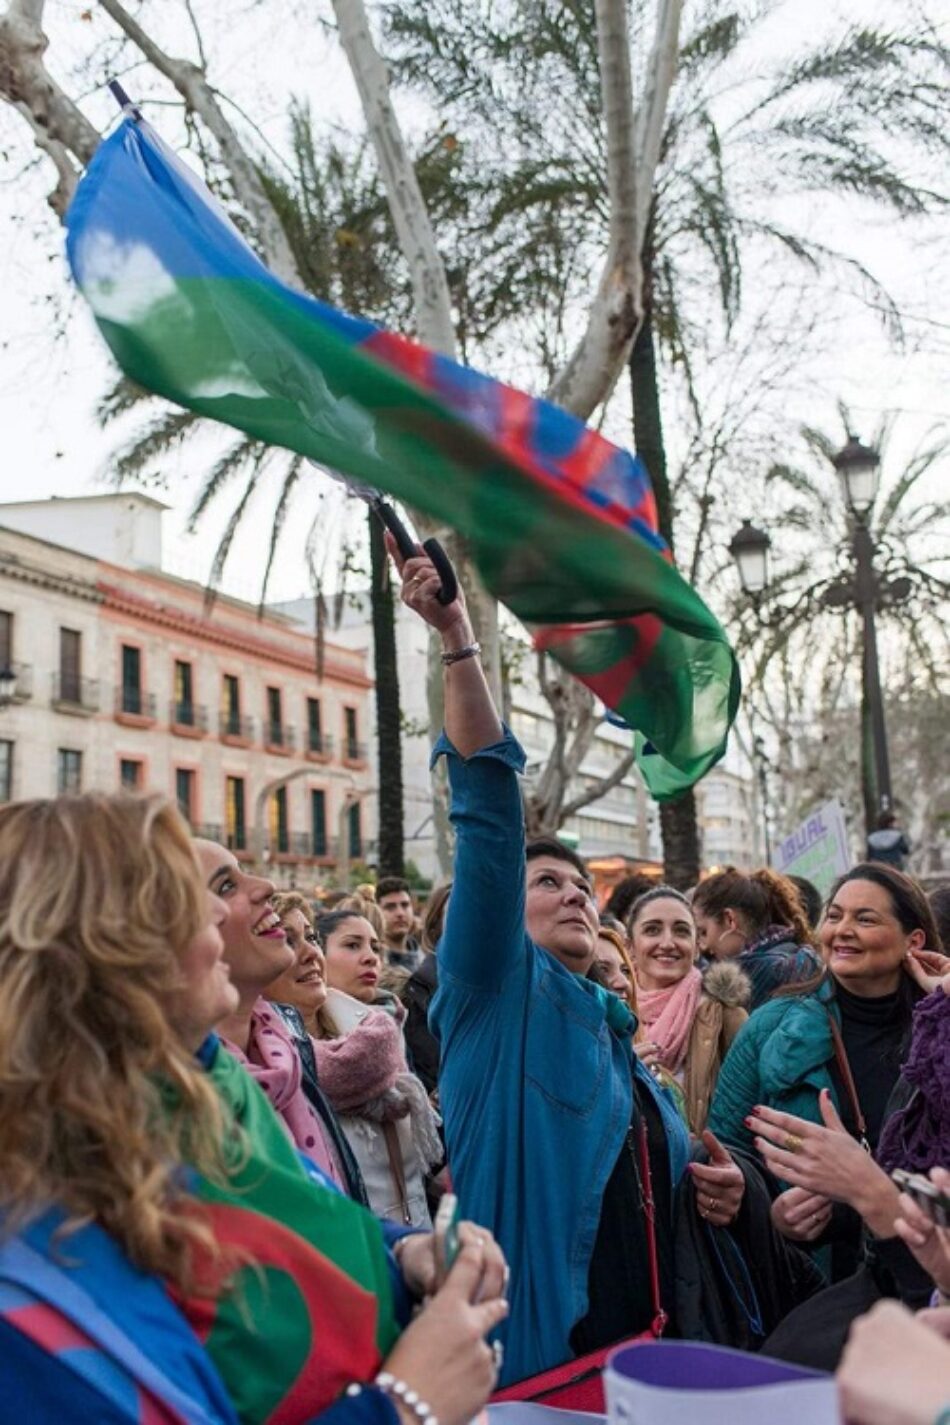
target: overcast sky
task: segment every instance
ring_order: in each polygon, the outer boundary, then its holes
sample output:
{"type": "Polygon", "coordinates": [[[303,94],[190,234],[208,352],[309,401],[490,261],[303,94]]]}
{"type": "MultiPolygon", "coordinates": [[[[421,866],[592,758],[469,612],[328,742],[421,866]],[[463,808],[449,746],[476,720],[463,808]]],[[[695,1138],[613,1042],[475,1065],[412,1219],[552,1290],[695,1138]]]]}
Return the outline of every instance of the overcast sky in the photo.
{"type": "MultiPolygon", "coordinates": [[[[26,127],[5,107],[0,122],[0,500],[102,491],[116,435],[97,430],[94,406],[110,377],[109,362],[89,315],[68,288],[61,238],[45,203],[51,175],[43,162],[24,173],[30,150],[26,127]]],[[[847,218],[815,208],[815,228],[868,263],[917,317],[911,347],[900,353],[890,347],[878,321],[854,310],[828,331],[822,347],[795,385],[796,415],[815,424],[832,424],[835,396],[841,395],[855,410],[867,435],[885,410],[901,414],[890,456],[898,465],[936,422],[950,420],[947,356],[950,327],[950,246],[945,232],[873,220],[858,206],[847,218]]],[[[287,95],[307,95],[320,123],[355,126],[360,119],[348,73],[330,38],[293,18],[291,5],[221,0],[212,8],[216,21],[205,35],[215,83],[250,109],[274,144],[284,143],[287,95]]],[[[166,546],[172,571],[199,579],[206,575],[218,533],[231,507],[227,499],[194,537],[182,532],[201,466],[202,451],[195,446],[168,466],[169,492],[154,491],[174,507],[166,518],[166,546]]],[[[88,7],[73,0],[48,0],[49,62],[63,76],[96,34],[110,30],[98,11],[91,24],[80,17],[88,7]]],[[[770,33],[769,44],[785,45],[833,16],[893,15],[893,6],[869,6],[860,0],[798,0],[770,33]]],[[[256,598],[263,547],[259,525],[238,537],[224,583],[231,592],[256,598]]],[[[272,585],[273,597],[289,597],[307,588],[301,529],[288,536],[272,585]]],[[[173,52],[190,53],[191,36],[176,0],[147,0],[140,12],[150,21],[157,14],[173,52]]],[[[112,101],[94,92],[82,101],[93,122],[103,125],[112,101]]],[[[153,92],[149,78],[137,70],[124,79],[136,96],[153,92]]],[[[162,127],[163,111],[156,106],[148,116],[162,127]]],[[[613,434],[623,437],[623,418],[612,421],[613,434]]]]}

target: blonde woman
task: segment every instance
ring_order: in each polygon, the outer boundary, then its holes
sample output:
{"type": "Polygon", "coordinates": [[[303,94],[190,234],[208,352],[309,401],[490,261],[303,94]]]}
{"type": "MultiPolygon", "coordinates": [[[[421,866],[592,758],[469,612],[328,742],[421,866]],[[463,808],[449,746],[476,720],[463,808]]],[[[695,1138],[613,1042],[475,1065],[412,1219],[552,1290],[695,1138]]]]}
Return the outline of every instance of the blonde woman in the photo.
{"type": "Polygon", "coordinates": [[[83,1418],[105,1425],[142,1420],[254,1425],[279,1415],[286,1425],[303,1425],[331,1407],[339,1414],[395,1420],[401,1409],[394,1381],[424,1393],[441,1420],[461,1425],[482,1406],[496,1374],[482,1335],[502,1318],[502,1263],[494,1244],[468,1227],[459,1264],[429,1310],[402,1335],[398,1275],[417,1292],[432,1283],[432,1248],[424,1236],[402,1239],[398,1273],[379,1222],[304,1167],[264,1095],[210,1030],[236,1009],[236,996],[221,954],[227,902],[206,892],[184,821],[161,799],[88,796],[8,806],[0,810],[0,1379],[4,1411],[37,1425],[83,1418]],[[364,1403],[339,1401],[347,1386],[365,1391],[364,1403]]]}

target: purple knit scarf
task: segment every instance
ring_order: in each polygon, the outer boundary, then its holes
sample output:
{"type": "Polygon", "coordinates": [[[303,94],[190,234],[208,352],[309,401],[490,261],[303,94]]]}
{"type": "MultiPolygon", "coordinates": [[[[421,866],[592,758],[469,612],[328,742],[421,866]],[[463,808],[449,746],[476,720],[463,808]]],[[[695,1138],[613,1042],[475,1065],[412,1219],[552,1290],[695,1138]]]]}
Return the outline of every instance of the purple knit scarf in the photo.
{"type": "Polygon", "coordinates": [[[950,1167],[950,998],[939,988],[919,1002],[915,1008],[909,1056],[902,1070],[902,1078],[916,1090],[909,1104],[889,1117],[882,1130],[876,1155],[879,1165],[889,1172],[898,1167],[911,1171],[926,1172],[933,1166],[950,1167]]]}

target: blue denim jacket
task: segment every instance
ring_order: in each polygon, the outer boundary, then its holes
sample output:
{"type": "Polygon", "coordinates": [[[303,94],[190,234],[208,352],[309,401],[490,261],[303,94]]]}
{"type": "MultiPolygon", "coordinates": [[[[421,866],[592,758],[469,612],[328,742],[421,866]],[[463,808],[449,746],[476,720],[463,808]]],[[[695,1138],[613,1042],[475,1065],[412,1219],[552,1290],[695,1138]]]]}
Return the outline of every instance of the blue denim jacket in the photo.
{"type": "Polygon", "coordinates": [[[570,972],[525,934],[524,826],[517,773],[523,769],[524,753],[507,730],[504,740],[463,760],[443,734],[432,756],[447,755],[456,843],[453,887],[438,952],[439,986],[430,1010],[431,1025],[441,1041],[440,1097],[450,1166],[463,1215],[493,1230],[511,1267],[510,1314],[500,1334],[507,1347],[503,1382],[518,1380],[570,1358],[569,1331],[587,1312],[587,1279],[605,1187],[622,1148],[633,1108],[632,1075],[656,1098],[667,1132],[673,1186],[681,1179],[688,1159],[688,1136],[674,1105],[631,1052],[635,1019],[616,997],[570,972]]]}

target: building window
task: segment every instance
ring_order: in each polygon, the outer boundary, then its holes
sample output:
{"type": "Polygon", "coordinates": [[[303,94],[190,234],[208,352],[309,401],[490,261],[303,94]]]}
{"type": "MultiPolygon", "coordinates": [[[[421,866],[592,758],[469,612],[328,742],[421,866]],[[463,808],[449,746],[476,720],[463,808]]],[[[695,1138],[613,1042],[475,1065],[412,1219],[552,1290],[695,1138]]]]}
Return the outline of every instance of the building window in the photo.
{"type": "Polygon", "coordinates": [[[225,792],[226,842],[230,851],[246,850],[245,789],[245,782],[243,777],[227,777],[225,792]]]}
{"type": "Polygon", "coordinates": [[[266,691],[267,701],[267,741],[269,745],[277,747],[282,746],[284,738],[282,711],[282,697],[280,688],[268,687],[266,691]]]}
{"type": "Polygon", "coordinates": [[[81,700],[81,632],[61,627],[60,632],[60,676],[59,696],[62,701],[79,704],[81,700]]]}
{"type": "Polygon", "coordinates": [[[57,756],[57,794],[77,794],[81,791],[82,779],[82,752],[78,750],[59,748],[57,756]]]}
{"type": "Polygon", "coordinates": [[[324,750],[322,727],[321,703],[318,698],[308,697],[307,704],[308,750],[312,752],[321,754],[324,750]]]}
{"type": "Polygon", "coordinates": [[[357,710],[347,706],[344,710],[344,728],[345,734],[346,756],[349,760],[359,760],[360,754],[358,735],[357,710]]]}
{"type": "Polygon", "coordinates": [[[287,786],[280,786],[271,798],[270,809],[270,842],[273,849],[280,854],[286,854],[290,848],[287,786]]]}
{"type": "Polygon", "coordinates": [[[357,801],[348,809],[348,824],[349,854],[351,859],[361,859],[363,852],[361,817],[361,804],[357,801]]]}
{"type": "Polygon", "coordinates": [[[13,755],[14,743],[9,740],[0,740],[0,802],[7,802],[12,799],[13,789],[13,755]]]}
{"type": "Polygon", "coordinates": [[[193,670],[190,662],[175,659],[174,668],[174,723],[183,726],[193,726],[195,722],[195,708],[193,696],[193,670]]]}
{"type": "Polygon", "coordinates": [[[238,676],[225,674],[222,683],[222,731],[225,735],[236,736],[241,736],[241,713],[240,682],[238,676]]]}
{"type": "Polygon", "coordinates": [[[140,760],[130,759],[120,759],[120,784],[123,790],[134,792],[141,792],[143,785],[143,764],[140,760]]]}
{"type": "Polygon", "coordinates": [[[312,854],[316,856],[327,856],[326,811],[326,795],[322,789],[313,789],[311,793],[311,818],[312,854]]]}
{"type": "Polygon", "coordinates": [[[195,792],[195,783],[196,775],[193,769],[177,768],[175,772],[175,792],[178,809],[184,818],[192,825],[194,820],[195,792]]]}
{"type": "Polygon", "coordinates": [[[0,670],[5,670],[12,667],[13,657],[13,614],[5,611],[0,611],[0,670]]]}
{"type": "Polygon", "coordinates": [[[123,644],[121,650],[122,685],[121,702],[122,711],[129,714],[142,715],[143,709],[141,674],[141,652],[139,648],[131,645],[123,644]]]}

